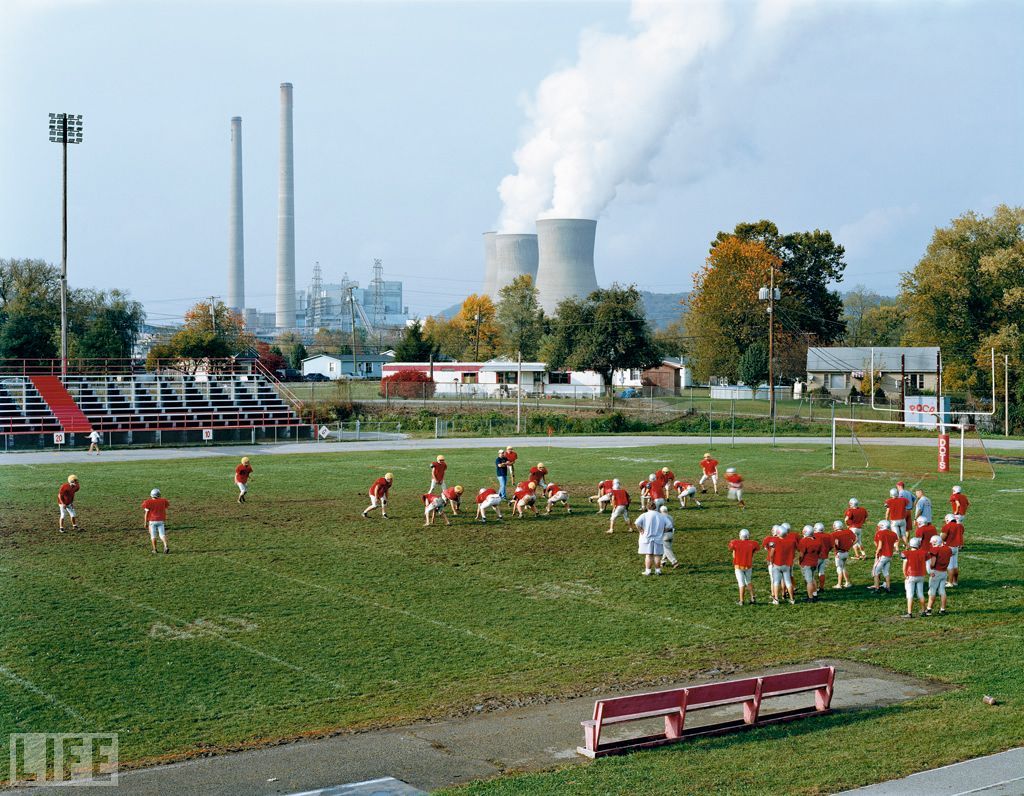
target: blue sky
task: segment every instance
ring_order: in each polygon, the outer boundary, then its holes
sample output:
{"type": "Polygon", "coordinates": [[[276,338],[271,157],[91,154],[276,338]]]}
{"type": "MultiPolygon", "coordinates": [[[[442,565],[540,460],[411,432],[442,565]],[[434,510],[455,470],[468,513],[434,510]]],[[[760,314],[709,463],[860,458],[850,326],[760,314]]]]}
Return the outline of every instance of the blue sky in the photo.
{"type": "MultiPolygon", "coordinates": [[[[0,256],[59,259],[60,155],[46,135],[47,112],[67,110],[85,116],[85,142],[70,153],[70,281],[74,287],[123,287],[145,303],[153,321],[174,320],[196,299],[226,291],[229,118],[243,116],[247,304],[272,310],[275,261],[278,85],[285,80],[295,85],[297,284],[306,285],[318,260],[329,280],[346,273],[366,283],[375,256],[383,258],[386,277],[405,279],[409,309],[421,315],[449,306],[481,286],[482,232],[495,228],[502,207],[496,187],[515,167],[512,156],[528,135],[526,105],[545,76],[576,63],[583,30],[633,36],[628,2],[349,3],[314,0],[288,2],[104,2],[100,0],[4,0],[0,42],[0,256]]],[[[744,220],[771,218],[784,230],[827,228],[848,248],[847,288],[859,283],[894,294],[900,271],[914,266],[935,227],[969,209],[987,213],[997,202],[1024,203],[1024,51],[1024,4],[1009,2],[784,2],[770,4],[780,19],[724,42],[657,103],[672,122],[600,214],[596,257],[599,282],[634,282],[646,290],[686,291],[716,232],[744,220]]],[[[729,19],[742,27],[756,11],[751,2],[725,5],[729,19]]]]}

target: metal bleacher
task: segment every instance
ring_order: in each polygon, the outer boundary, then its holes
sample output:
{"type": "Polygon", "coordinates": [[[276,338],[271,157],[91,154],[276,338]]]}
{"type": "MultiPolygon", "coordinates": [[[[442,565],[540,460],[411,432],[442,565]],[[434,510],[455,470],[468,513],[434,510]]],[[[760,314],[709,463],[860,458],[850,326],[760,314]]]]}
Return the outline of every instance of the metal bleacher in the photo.
{"type": "MultiPolygon", "coordinates": [[[[68,407],[54,409],[33,382],[43,385],[42,374],[50,380],[47,392],[57,390],[76,413],[79,409],[93,429],[102,433],[108,441],[142,442],[168,432],[172,438],[189,439],[187,432],[213,431],[219,439],[240,439],[239,431],[252,429],[252,437],[267,435],[268,428],[276,436],[298,436],[302,428],[308,429],[301,418],[302,404],[257,363],[230,361],[230,365],[195,373],[159,367],[147,369],[142,363],[78,366],[70,362],[65,374],[60,374],[60,364],[23,363],[19,366],[11,361],[0,361],[0,435],[45,435],[68,430],[59,417],[68,407]]],[[[11,447],[10,440],[5,440],[5,448],[11,447]]]]}

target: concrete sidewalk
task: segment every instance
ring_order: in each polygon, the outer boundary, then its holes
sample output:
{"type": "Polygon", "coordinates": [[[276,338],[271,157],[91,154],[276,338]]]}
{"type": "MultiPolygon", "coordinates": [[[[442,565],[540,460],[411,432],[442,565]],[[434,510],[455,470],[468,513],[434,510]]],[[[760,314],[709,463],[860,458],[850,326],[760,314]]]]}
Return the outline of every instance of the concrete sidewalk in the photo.
{"type": "MultiPolygon", "coordinates": [[[[486,449],[511,443],[527,448],[622,449],[672,445],[692,445],[712,448],[732,443],[732,437],[719,437],[712,446],[707,436],[690,435],[676,436],[581,436],[549,437],[540,435],[502,438],[440,438],[348,442],[338,443],[314,442],[174,448],[136,448],[105,451],[98,456],[86,454],[84,450],[67,451],[13,452],[0,454],[0,465],[74,464],[93,461],[127,462],[131,461],[297,454],[331,454],[399,450],[425,450],[486,449]]],[[[884,438],[861,438],[861,444],[935,448],[936,442],[932,437],[884,438]]],[[[808,436],[776,437],[775,446],[782,448],[793,445],[830,445],[830,437],[808,436]]],[[[1024,440],[991,440],[990,447],[994,450],[1024,451],[1024,440]]],[[[735,444],[773,445],[773,438],[760,436],[736,436],[735,444]]]]}
{"type": "Polygon", "coordinates": [[[1024,746],[997,754],[978,758],[931,770],[917,773],[904,778],[845,792],[836,796],[965,796],[969,794],[982,794],[986,796],[1019,796],[1024,793],[1024,746]]]}
{"type": "MultiPolygon", "coordinates": [[[[143,796],[220,796],[285,794],[392,776],[426,791],[512,771],[536,771],[567,764],[587,764],[574,750],[584,741],[580,721],[591,716],[595,699],[612,692],[603,689],[585,697],[493,712],[481,712],[472,716],[293,743],[122,773],[115,792],[143,796]]],[[[813,661],[806,665],[835,665],[837,670],[833,708],[839,711],[894,704],[940,690],[940,685],[897,675],[877,667],[841,661],[813,661]]],[[[737,706],[694,715],[687,723],[704,724],[737,717],[737,706]]],[[[807,705],[810,697],[803,695],[772,700],[772,711],[807,705]]],[[[80,788],[35,788],[14,791],[25,796],[80,793],[80,788]]],[[[609,740],[637,733],[636,725],[603,734],[609,740]]],[[[696,682],[690,679],[684,683],[664,683],[644,689],[631,689],[622,693],[672,688],[696,682]]],[[[655,730],[662,722],[656,718],[646,731],[655,730]]]]}

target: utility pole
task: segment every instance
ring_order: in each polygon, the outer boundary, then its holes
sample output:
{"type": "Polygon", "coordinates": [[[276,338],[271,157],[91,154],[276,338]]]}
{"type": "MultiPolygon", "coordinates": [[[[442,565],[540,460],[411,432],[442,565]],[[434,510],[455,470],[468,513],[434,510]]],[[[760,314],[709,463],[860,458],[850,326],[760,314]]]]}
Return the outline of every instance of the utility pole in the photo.
{"type": "Polygon", "coordinates": [[[350,306],[351,336],[352,357],[353,369],[353,378],[358,378],[358,363],[356,349],[356,335],[355,312],[355,307],[353,291],[353,286],[348,286],[348,299],[350,306]]]}
{"type": "Polygon", "coordinates": [[[476,323],[476,331],[475,354],[475,361],[479,361],[480,334],[481,322],[481,315],[478,311],[475,315],[474,319],[476,323]]]}
{"type": "Polygon", "coordinates": [[[521,433],[521,409],[522,387],[522,356],[521,351],[517,351],[517,405],[516,416],[516,434],[521,433]]]}
{"type": "Polygon", "coordinates": [[[60,291],[61,319],[61,375],[66,376],[67,372],[68,336],[67,300],[67,209],[68,181],[67,162],[68,144],[81,144],[83,136],[82,116],[64,113],[49,113],[49,141],[62,144],[62,253],[60,291]]]}
{"type": "Polygon", "coordinates": [[[901,372],[900,409],[901,419],[906,420],[906,414],[905,410],[906,404],[906,377],[905,354],[901,356],[901,372]]]}
{"type": "Polygon", "coordinates": [[[216,296],[209,296],[210,305],[210,312],[213,332],[216,336],[217,331],[216,320],[215,308],[216,296]]]}
{"type": "Polygon", "coordinates": [[[1004,355],[1004,436],[1009,437],[1009,396],[1008,373],[1008,355],[1004,355]]]}
{"type": "Polygon", "coordinates": [[[774,344],[774,303],[780,296],[774,285],[775,268],[773,262],[770,266],[770,275],[769,286],[760,288],[758,294],[759,300],[768,302],[767,310],[769,317],[769,351],[768,355],[769,385],[769,403],[770,417],[774,418],[775,414],[774,344]]]}

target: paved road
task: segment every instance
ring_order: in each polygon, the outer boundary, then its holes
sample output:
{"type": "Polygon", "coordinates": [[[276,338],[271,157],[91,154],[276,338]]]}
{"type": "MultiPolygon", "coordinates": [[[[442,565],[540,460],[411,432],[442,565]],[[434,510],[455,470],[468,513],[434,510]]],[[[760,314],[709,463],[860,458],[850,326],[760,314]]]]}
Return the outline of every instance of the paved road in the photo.
{"type": "MultiPolygon", "coordinates": [[[[0,465],[71,464],[97,460],[128,461],[204,458],[223,456],[329,453],[429,449],[475,449],[491,448],[497,445],[494,438],[415,439],[325,443],[312,442],[253,445],[170,448],[134,448],[105,451],[98,458],[79,450],[72,451],[14,452],[0,454],[0,465]]],[[[666,445],[686,445],[709,446],[708,436],[623,436],[526,436],[501,438],[497,444],[512,442],[523,447],[586,448],[633,448],[666,445]]],[[[861,438],[861,444],[884,446],[936,447],[934,438],[884,438],[861,438]]],[[[830,438],[815,436],[777,437],[776,446],[803,445],[830,445],[830,438]]],[[[990,440],[989,449],[1024,451],[1024,440],[990,440]]],[[[772,445],[772,438],[760,436],[736,436],[736,444],[772,445]]],[[[718,437],[714,443],[719,446],[732,443],[732,437],[718,437]]]]}
{"type": "Polygon", "coordinates": [[[1024,746],[1004,752],[914,774],[904,778],[845,792],[837,796],[965,796],[969,794],[979,794],[985,796],[1019,796],[1024,793],[1024,746]]]}

